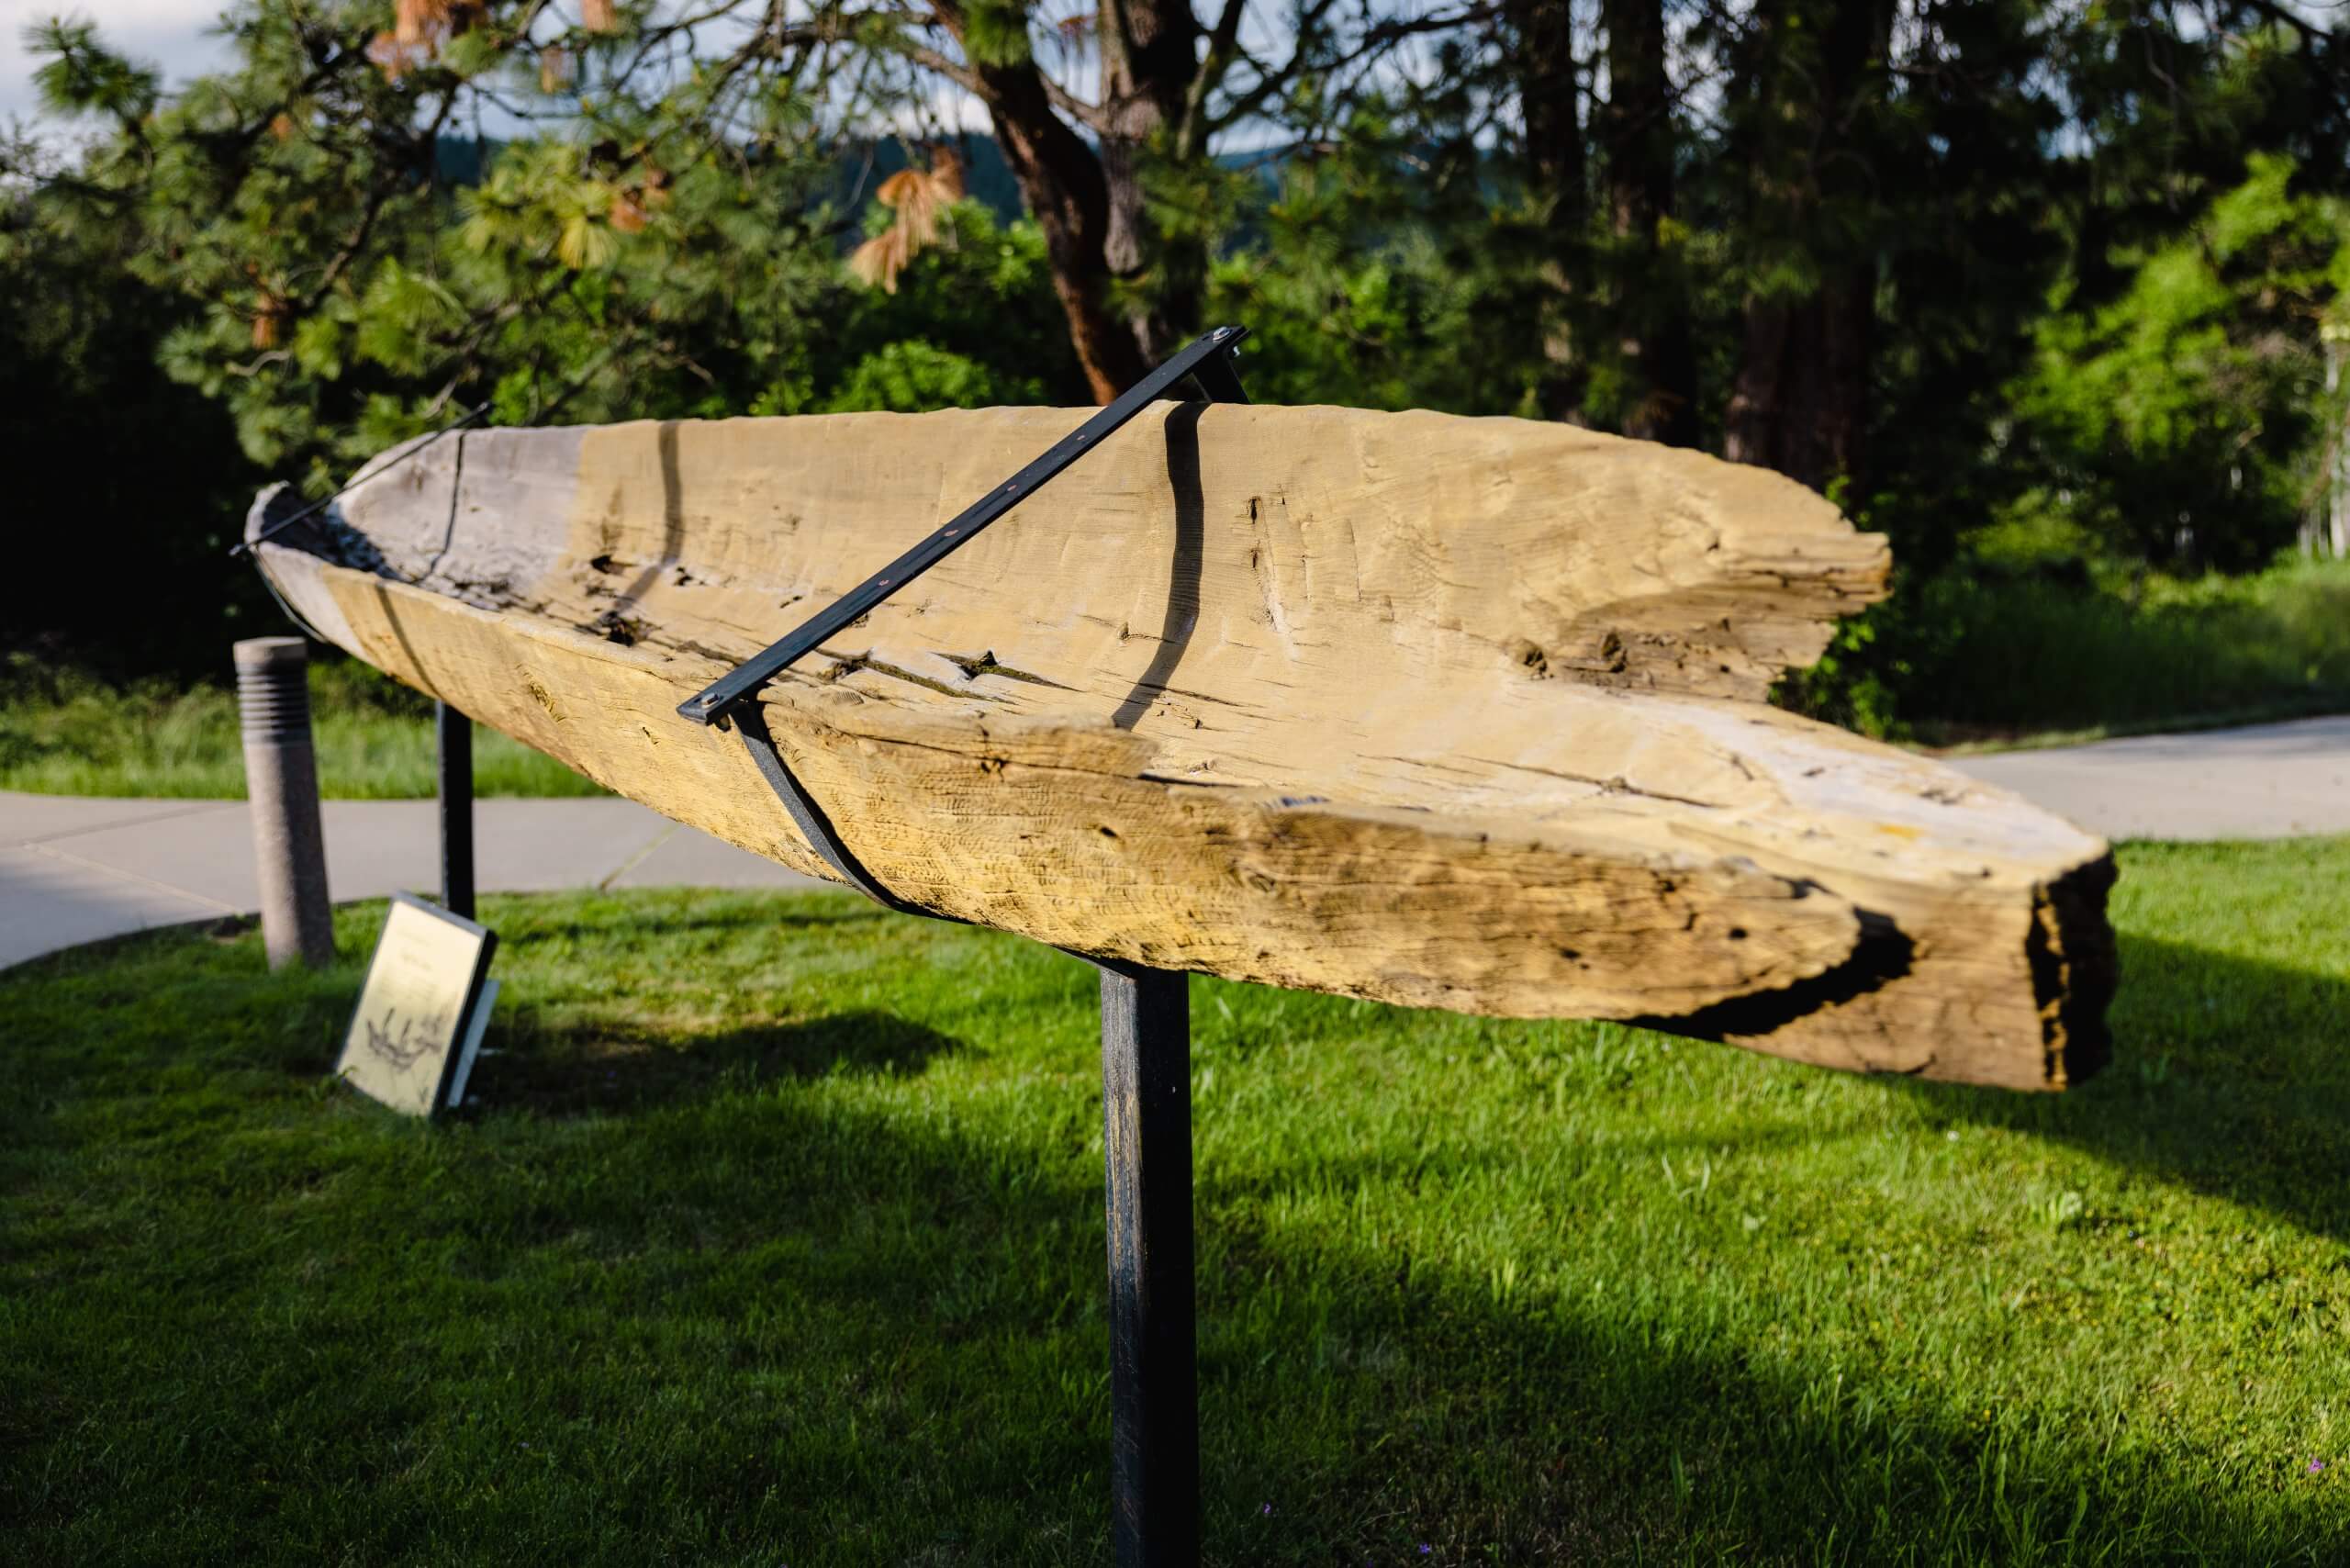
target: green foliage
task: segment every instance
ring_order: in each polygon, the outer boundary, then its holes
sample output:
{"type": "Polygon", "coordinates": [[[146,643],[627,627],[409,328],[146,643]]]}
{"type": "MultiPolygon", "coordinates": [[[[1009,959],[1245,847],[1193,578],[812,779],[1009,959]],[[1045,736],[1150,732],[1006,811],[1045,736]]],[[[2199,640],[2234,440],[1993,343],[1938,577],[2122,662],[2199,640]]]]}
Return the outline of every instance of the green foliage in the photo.
{"type": "Polygon", "coordinates": [[[25,28],[29,52],[48,57],[33,73],[42,107],[58,114],[102,114],[127,127],[136,126],[152,111],[160,94],[155,72],[138,66],[106,49],[100,42],[95,23],[78,19],[52,19],[25,28]]]}
{"type": "Polygon", "coordinates": [[[500,424],[1082,398],[1035,230],[966,204],[891,297],[856,288],[839,266],[850,217],[834,203],[834,146],[818,135],[816,102],[760,76],[628,76],[629,38],[566,34],[569,71],[540,80],[538,45],[512,30],[524,8],[492,6],[475,28],[392,72],[385,66],[378,9],[245,0],[229,17],[240,50],[234,66],[168,100],[78,23],[42,31],[44,92],[97,125],[87,152],[60,168],[29,145],[6,148],[0,169],[0,287],[51,307],[0,318],[0,382],[10,432],[40,458],[19,482],[43,521],[32,561],[68,590],[5,635],[121,676],[217,670],[226,635],[275,627],[248,567],[224,555],[261,481],[286,476],[324,495],[364,459],[487,399],[500,424]],[[452,139],[487,90],[578,117],[560,133],[503,144],[452,139]],[[76,519],[90,510],[150,543],[95,574],[76,519]]]}
{"type": "MultiPolygon", "coordinates": [[[[371,8],[318,10],[280,0],[249,0],[231,16],[242,49],[232,71],[197,84],[89,156],[81,181],[54,194],[62,222],[100,201],[137,224],[132,272],[190,300],[193,311],[159,346],[165,371],[230,409],[247,456],[267,470],[298,472],[316,493],[385,444],[443,423],[462,404],[490,394],[510,416],[590,418],[724,412],[748,400],[744,358],[789,356],[839,291],[828,212],[813,196],[825,170],[795,105],[733,84],[627,75],[624,38],[574,37],[566,45],[600,90],[569,136],[472,150],[480,183],[453,187],[441,172],[448,132],[480,91],[534,95],[536,48],[518,31],[522,7],[491,6],[479,24],[390,70],[371,8]]],[[[84,109],[105,106],[94,87],[81,91],[84,109]]],[[[75,80],[106,74],[77,64],[75,80]]]]}
{"type": "MultiPolygon", "coordinates": [[[[1252,327],[1247,376],[1259,399],[1567,419],[1602,431],[1638,428],[1656,406],[1662,326],[1686,328],[1696,440],[1729,442],[1734,393],[1762,398],[1773,308],[1796,324],[1792,427],[1830,420],[1839,375],[1863,416],[1850,472],[1806,474],[1896,548],[1901,597],[1845,633],[1790,699],[1874,731],[1986,712],[1957,652],[2047,594],[1986,570],[1993,533],[2027,513],[2067,532],[2076,572],[2260,570],[2320,506],[2344,398],[2324,393],[2320,335],[2350,276],[2340,50],[2251,0],[2218,0],[2196,16],[2133,4],[2062,9],[2023,0],[1884,12],[1845,0],[1692,13],[1671,54],[1680,97],[1665,126],[1618,122],[1592,33],[1541,79],[1517,48],[1534,7],[1475,7],[1394,32],[1313,7],[1297,15],[1285,71],[1251,34],[1199,108],[1133,150],[1145,212],[1143,253],[1099,287],[1113,314],[1156,340],[1228,319],[1252,327]],[[1544,92],[1584,105],[1568,171],[1539,167],[1510,120],[1544,92]],[[1638,169],[1661,146],[1674,197],[1652,233],[1627,229],[1611,182],[1638,169]],[[1837,310],[1855,364],[1818,365],[1837,310]],[[1244,128],[1267,151],[1217,155],[1244,128]]],[[[968,200],[941,211],[887,291],[856,286],[843,253],[894,222],[867,181],[930,153],[890,129],[922,120],[933,36],[892,12],[841,10],[726,53],[693,28],[751,24],[755,6],[621,5],[609,32],[529,0],[465,5],[402,43],[379,0],[237,0],[227,15],[236,63],[172,96],[78,22],[38,28],[41,92],[94,135],[67,166],[12,146],[1,159],[0,288],[65,308],[0,319],[0,385],[26,451],[87,453],[93,502],[142,543],[118,575],[7,637],[127,673],[210,665],[222,633],[270,625],[242,574],[208,564],[258,477],[289,477],[323,495],[368,455],[486,401],[501,424],[1086,400],[1043,231],[968,200]],[[477,128],[519,107],[538,118],[522,139],[493,143],[477,128]],[[200,610],[160,610],[183,583],[200,610]]],[[[1010,0],[964,7],[963,60],[993,72],[1098,62],[1101,40],[1010,0]]],[[[2282,700],[2285,655],[2208,686],[2282,700]]],[[[2143,611],[2098,589],[2085,614],[2113,633],[2143,611]]],[[[77,516],[65,479],[43,478],[42,515],[77,516]]]]}
{"type": "Polygon", "coordinates": [[[2254,154],[2243,183],[2219,196],[2185,231],[2156,245],[2122,250],[2111,261],[2127,283],[2111,299],[2084,304],[2064,294],[2036,329],[2036,358],[2014,401],[2044,460],[2063,513],[2121,554],[2158,561],[2178,558],[2234,567],[2258,565],[2291,540],[2314,495],[2323,423],[2341,420],[2342,409],[2323,395],[2318,323],[2350,275],[2350,202],[2295,189],[2296,165],[2283,157],[2254,154]]]}
{"type": "MultiPolygon", "coordinates": [[[[223,672],[229,640],[274,629],[277,621],[252,572],[225,555],[258,478],[240,456],[231,423],[216,403],[154,373],[155,348],[196,308],[174,291],[144,283],[127,271],[128,235],[101,202],[67,204],[34,185],[13,189],[0,183],[0,451],[7,454],[10,576],[18,588],[0,622],[0,646],[66,655],[112,678],[223,672]]],[[[0,140],[0,163],[48,174],[38,148],[0,140]]]]}
{"type": "Polygon", "coordinates": [[[1947,573],[1904,578],[1895,599],[1844,625],[1816,667],[1784,683],[1782,702],[1871,734],[1940,743],[2050,733],[2117,732],[2173,722],[2210,722],[2350,711],[2350,563],[2288,561],[2257,574],[2177,577],[2147,572],[2087,572],[2076,556],[2040,563],[2004,560],[1979,548],[1947,573]]]}
{"type": "MultiPolygon", "coordinates": [[[[0,1555],[25,1562],[311,1563],[327,1555],[610,1563],[1099,1563],[1108,1549],[1099,1054],[1091,970],[1011,936],[884,915],[845,895],[691,891],[484,900],[503,989],[470,1113],[430,1128],[384,1112],[326,1080],[381,907],[341,911],[335,968],[266,972],[257,935],[165,934],[1,973],[0,1407],[10,1413],[0,1555]]],[[[2061,1098],[1857,1078],[1607,1025],[1479,1019],[1200,980],[1192,981],[1205,1559],[1227,1562],[2333,1563],[2350,1548],[2341,1182],[2350,1154],[2340,1019],[2350,1002],[2350,843],[2122,847],[2116,1065],[2061,1098]]]]}
{"type": "MultiPolygon", "coordinates": [[[[830,327],[800,363],[810,392],[796,406],[776,393],[764,411],[887,409],[901,411],[999,404],[1081,404],[1089,400],[1052,287],[1042,233],[1031,219],[1002,223],[982,205],[966,199],[941,214],[939,235],[900,274],[895,293],[857,287],[838,301],[830,327]]],[[[885,214],[877,206],[870,221],[880,226],[885,214]]]]}
{"type": "Polygon", "coordinates": [[[994,67],[1012,66],[1026,62],[1033,55],[1028,31],[1029,6],[1025,0],[971,0],[964,8],[964,46],[970,60],[979,65],[994,67]]]}
{"type": "Polygon", "coordinates": [[[1368,107],[1353,116],[1343,137],[1326,151],[1281,162],[1239,186],[1251,199],[1226,208],[1245,217],[1209,274],[1208,315],[1250,325],[1245,373],[1255,398],[1277,403],[1326,403],[1392,409],[1427,408],[1464,413],[1534,413],[1532,388],[1541,368],[1539,346],[1497,301],[1517,282],[1510,245],[1526,238],[1522,213],[1488,209],[1475,192],[1473,162],[1445,182],[1411,178],[1411,148],[1390,119],[1368,107]]]}
{"type": "Polygon", "coordinates": [[[860,359],[839,391],[822,404],[822,412],[875,410],[912,412],[942,408],[975,408],[1017,401],[1002,396],[988,368],[969,359],[917,340],[894,342],[860,359]]]}
{"type": "MultiPolygon", "coordinates": [[[[229,408],[250,460],[271,471],[300,470],[315,493],[384,446],[432,428],[484,395],[503,420],[724,415],[751,408],[909,408],[1042,396],[1069,381],[1039,240],[1025,225],[1005,230],[968,203],[899,297],[856,290],[837,264],[846,219],[825,199],[834,167],[810,101],[751,77],[628,75],[626,38],[570,37],[571,75],[532,78],[537,58],[503,6],[395,75],[364,49],[373,12],[317,12],[279,0],[250,0],[234,15],[243,49],[234,70],[195,85],[134,133],[100,144],[79,180],[54,191],[49,216],[57,224],[95,218],[98,201],[136,224],[132,271],[190,301],[191,316],[161,342],[158,357],[170,375],[229,408]],[[469,148],[476,181],[450,183],[448,127],[463,119],[473,93],[560,98],[582,118],[570,134],[469,148]]],[[[86,28],[50,39],[60,91],[94,112],[115,77],[86,28]]]]}

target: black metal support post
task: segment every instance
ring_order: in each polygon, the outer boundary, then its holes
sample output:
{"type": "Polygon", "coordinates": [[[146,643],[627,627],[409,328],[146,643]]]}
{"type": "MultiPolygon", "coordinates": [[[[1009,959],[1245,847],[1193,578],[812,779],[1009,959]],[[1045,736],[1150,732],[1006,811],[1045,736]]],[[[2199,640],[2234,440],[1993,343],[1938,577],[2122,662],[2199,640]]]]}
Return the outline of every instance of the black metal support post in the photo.
{"type": "Polygon", "coordinates": [[[1102,967],[1101,979],[1112,1366],[1113,1537],[1118,1568],[1192,1568],[1198,1557],[1198,1452],[1189,1056],[1188,975],[1129,966],[1102,967]]]}
{"type": "Polygon", "coordinates": [[[452,913],[472,920],[476,913],[476,891],[473,813],[474,787],[471,720],[447,703],[437,702],[435,711],[442,906],[452,913]]]}
{"type": "MultiPolygon", "coordinates": [[[[1198,1465],[1187,975],[1096,958],[1101,972],[1111,1337],[1113,1536],[1119,1568],[1192,1568],[1198,1551],[1198,1465]]],[[[811,849],[845,880],[887,909],[929,914],[871,874],[794,775],[767,727],[758,699],[768,682],[964,545],[1188,377],[1210,402],[1248,402],[1232,357],[1247,329],[1227,325],[1205,333],[1025,466],[840,599],[681,705],[678,714],[699,724],[736,727],[752,759],[811,849]]],[[[444,854],[449,838],[448,711],[443,710],[444,854]]],[[[465,852],[467,904],[471,892],[469,830],[465,852]]]]}

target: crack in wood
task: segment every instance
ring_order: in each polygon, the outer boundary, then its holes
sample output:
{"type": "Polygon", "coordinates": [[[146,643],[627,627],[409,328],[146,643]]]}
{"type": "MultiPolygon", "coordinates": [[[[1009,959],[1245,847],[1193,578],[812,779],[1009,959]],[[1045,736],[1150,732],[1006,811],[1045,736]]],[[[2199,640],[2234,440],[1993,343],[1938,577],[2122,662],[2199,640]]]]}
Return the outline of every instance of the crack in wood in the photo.
{"type": "Polygon", "coordinates": [[[1714,810],[1730,810],[1730,803],[1646,789],[1632,784],[1620,775],[1604,778],[1506,760],[1471,756],[1467,760],[1495,767],[1516,770],[1592,786],[1602,795],[1627,795],[1714,810]]]}
{"type": "Polygon", "coordinates": [[[1063,690],[1078,689],[1044,677],[1001,664],[993,650],[976,655],[942,654],[938,655],[961,670],[967,678],[975,679],[986,675],[995,675],[1013,680],[1063,690]]]}

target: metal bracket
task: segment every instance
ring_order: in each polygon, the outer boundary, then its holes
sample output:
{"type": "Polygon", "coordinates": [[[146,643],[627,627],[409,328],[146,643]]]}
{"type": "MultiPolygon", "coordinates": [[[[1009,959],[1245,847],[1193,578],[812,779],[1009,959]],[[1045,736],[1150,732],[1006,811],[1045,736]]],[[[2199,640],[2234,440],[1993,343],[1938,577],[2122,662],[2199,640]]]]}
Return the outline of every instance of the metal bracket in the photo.
{"type": "Polygon", "coordinates": [[[933,913],[893,894],[866,869],[791,772],[769,733],[756,697],[770,680],[968,542],[1188,376],[1209,401],[1248,402],[1231,358],[1247,328],[1227,325],[1206,332],[980,500],[802,624],[678,707],[679,715],[704,725],[734,722],[754,762],[809,844],[843,880],[893,913],[933,913]]]}
{"type": "Polygon", "coordinates": [[[726,717],[787,667],[953,553],[1185,378],[1192,376],[1209,401],[1247,402],[1229,357],[1248,329],[1226,325],[1203,335],[1013,476],[823,610],[678,707],[680,716],[706,725],[726,717]]]}
{"type": "Polygon", "coordinates": [[[890,911],[952,920],[900,899],[872,877],[841,838],[822,810],[801,788],[772,740],[760,705],[750,701],[736,711],[733,719],[754,762],[810,846],[850,886],[890,911]]]}

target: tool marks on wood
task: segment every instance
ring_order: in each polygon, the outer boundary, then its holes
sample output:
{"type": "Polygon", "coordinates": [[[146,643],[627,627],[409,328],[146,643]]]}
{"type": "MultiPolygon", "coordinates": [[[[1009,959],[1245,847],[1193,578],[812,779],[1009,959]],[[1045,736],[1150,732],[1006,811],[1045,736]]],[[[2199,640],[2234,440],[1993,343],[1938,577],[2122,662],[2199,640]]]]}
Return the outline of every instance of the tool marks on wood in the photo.
{"type": "MultiPolygon", "coordinates": [[[[1833,1066],[2037,1087],[2075,1081],[2099,1058],[2112,961],[2096,839],[1933,764],[1759,705],[1770,679],[1824,646],[1833,616],[1883,592],[1885,551],[1778,476],[1556,426],[1337,409],[1158,405],[895,602],[861,621],[832,671],[793,673],[765,690],[766,722],[792,768],[883,886],[925,907],[1104,958],[1473,1013],[1639,1019],[1833,1066]]],[[[506,604],[469,603],[270,544],[262,560],[288,599],[354,652],[666,814],[822,875],[737,742],[677,718],[673,705],[874,569],[1086,416],[1025,409],[481,432],[468,441],[465,482],[505,510],[422,516],[420,490],[396,474],[345,498],[343,519],[396,563],[447,538],[442,575],[509,583],[506,604]],[[627,571],[629,645],[588,633],[627,571]]]]}

